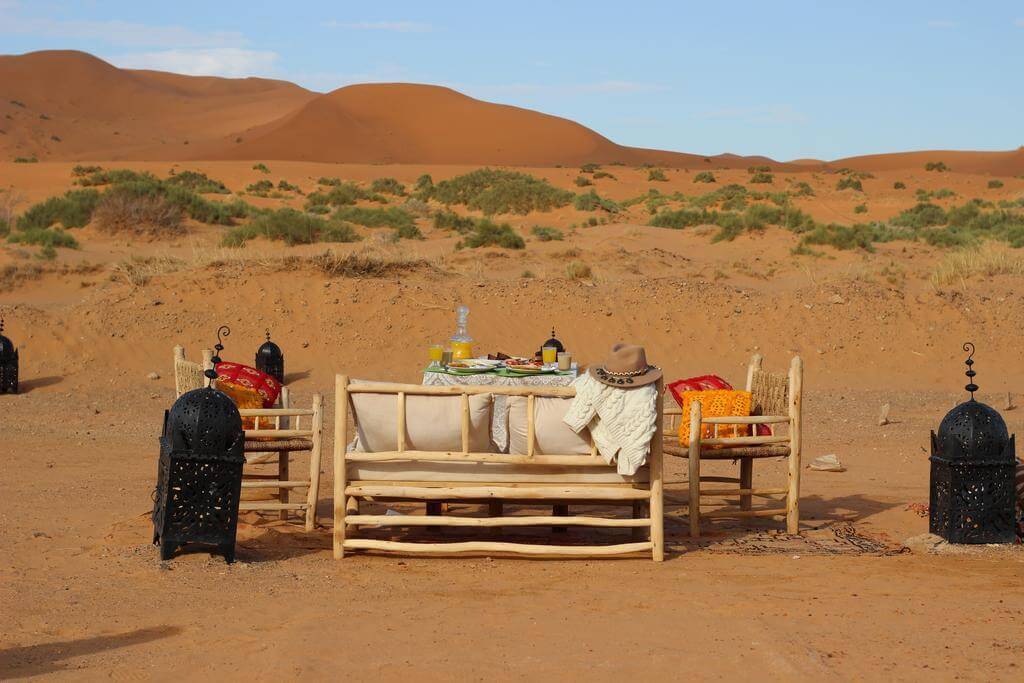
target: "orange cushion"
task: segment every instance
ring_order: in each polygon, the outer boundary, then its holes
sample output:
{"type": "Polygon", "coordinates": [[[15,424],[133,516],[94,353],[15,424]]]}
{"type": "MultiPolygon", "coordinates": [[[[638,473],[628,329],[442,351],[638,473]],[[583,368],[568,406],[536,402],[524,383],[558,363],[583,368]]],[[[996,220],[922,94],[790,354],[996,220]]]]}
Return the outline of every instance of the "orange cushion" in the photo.
{"type": "MultiPolygon", "coordinates": [[[[264,399],[257,389],[245,386],[226,379],[218,378],[216,382],[216,388],[230,397],[239,409],[258,409],[264,407],[264,399]]],[[[257,428],[257,421],[261,418],[249,417],[242,417],[243,429],[250,430],[257,428]]],[[[275,424],[273,418],[263,418],[258,428],[273,429],[275,424]]]]}
{"type": "MultiPolygon", "coordinates": [[[[702,417],[722,417],[749,416],[751,408],[751,392],[736,390],[706,390],[704,391],[687,391],[681,392],[682,417],[679,430],[680,445],[688,446],[690,439],[690,422],[689,418],[692,402],[698,400],[701,404],[702,417]]],[[[750,435],[750,425],[717,425],[703,424],[701,428],[701,438],[728,438],[750,435]]]]}

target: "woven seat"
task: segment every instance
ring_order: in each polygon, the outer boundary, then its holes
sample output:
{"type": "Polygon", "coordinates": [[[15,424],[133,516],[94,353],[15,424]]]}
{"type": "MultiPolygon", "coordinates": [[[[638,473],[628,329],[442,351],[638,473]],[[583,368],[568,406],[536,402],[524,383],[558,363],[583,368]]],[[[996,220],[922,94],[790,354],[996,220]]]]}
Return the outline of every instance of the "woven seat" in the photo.
{"type": "MultiPolygon", "coordinates": [[[[791,453],[790,446],[784,445],[773,445],[702,450],[701,455],[701,460],[736,460],[742,458],[775,458],[788,457],[791,453]]],[[[674,443],[666,443],[664,447],[664,454],[678,457],[687,458],[689,454],[688,448],[679,445],[677,438],[674,443]]]]}
{"type": "Polygon", "coordinates": [[[251,452],[288,451],[311,450],[313,447],[312,439],[304,438],[274,439],[271,438],[267,439],[247,439],[244,444],[244,452],[251,452]]]}

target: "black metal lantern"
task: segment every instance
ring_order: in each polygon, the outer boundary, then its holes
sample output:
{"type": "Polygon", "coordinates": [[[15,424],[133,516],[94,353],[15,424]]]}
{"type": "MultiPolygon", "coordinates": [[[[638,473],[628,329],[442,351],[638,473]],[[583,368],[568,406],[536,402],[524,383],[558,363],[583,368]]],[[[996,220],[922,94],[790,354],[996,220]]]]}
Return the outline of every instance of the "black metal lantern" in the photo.
{"type": "Polygon", "coordinates": [[[942,420],[937,434],[931,433],[930,519],[929,530],[952,543],[1012,543],[1015,539],[1014,513],[1015,509],[1015,437],[1008,434],[1005,422],[996,410],[975,400],[974,395],[978,388],[974,381],[973,361],[974,345],[967,342],[962,349],[970,354],[966,360],[969,382],[965,387],[971,394],[971,398],[952,409],[942,420]]]}
{"type": "Polygon", "coordinates": [[[277,344],[271,341],[270,329],[266,329],[266,341],[257,349],[255,360],[255,368],[277,379],[280,384],[284,385],[284,361],[283,352],[277,344]]]}
{"type": "Polygon", "coordinates": [[[19,383],[19,353],[10,339],[2,334],[4,327],[4,319],[0,316],[0,394],[9,393],[14,394],[18,393],[19,383]]]}
{"type": "MultiPolygon", "coordinates": [[[[153,542],[161,545],[161,560],[169,559],[178,547],[187,543],[214,544],[229,564],[234,561],[235,545],[244,458],[244,433],[239,412],[231,398],[210,386],[184,393],[165,414],[153,513],[154,533],[153,542]]],[[[207,370],[206,375],[211,381],[217,378],[215,370],[207,370]]]]}

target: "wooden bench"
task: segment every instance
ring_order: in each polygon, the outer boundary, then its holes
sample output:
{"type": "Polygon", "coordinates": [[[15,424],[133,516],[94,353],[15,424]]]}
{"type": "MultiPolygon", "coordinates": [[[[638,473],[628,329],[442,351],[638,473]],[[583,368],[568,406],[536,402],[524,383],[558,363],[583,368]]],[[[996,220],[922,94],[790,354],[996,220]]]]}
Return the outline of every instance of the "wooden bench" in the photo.
{"type": "MultiPolygon", "coordinates": [[[[365,382],[353,384],[346,375],[336,375],[334,466],[334,558],[341,559],[346,551],[371,550],[432,554],[503,553],[530,555],[605,556],[650,552],[655,562],[664,560],[662,436],[661,419],[652,440],[648,463],[634,476],[617,475],[615,466],[605,462],[592,444],[589,455],[537,454],[533,403],[540,397],[572,398],[576,391],[570,387],[430,386],[365,382]],[[409,542],[359,537],[361,527],[501,527],[524,526],[632,528],[632,542],[598,545],[534,544],[506,541],[409,542]],[[470,452],[470,396],[488,394],[527,397],[527,453],[470,452]],[[461,447],[439,453],[406,449],[406,403],[409,396],[461,397],[461,447]],[[350,407],[354,423],[358,419],[350,397],[362,393],[395,396],[397,449],[385,452],[348,451],[350,407]],[[360,502],[367,501],[446,502],[487,505],[491,517],[360,514],[360,502]],[[630,506],[632,517],[566,516],[507,516],[505,503],[630,506]]],[[[662,385],[658,383],[658,411],[663,410],[662,385]]]]}

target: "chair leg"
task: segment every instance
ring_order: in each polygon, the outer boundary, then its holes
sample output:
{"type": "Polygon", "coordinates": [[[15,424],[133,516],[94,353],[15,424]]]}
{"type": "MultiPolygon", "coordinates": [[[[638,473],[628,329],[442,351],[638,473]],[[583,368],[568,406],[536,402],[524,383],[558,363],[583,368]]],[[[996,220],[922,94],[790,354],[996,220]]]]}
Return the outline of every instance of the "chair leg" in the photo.
{"type": "MultiPolygon", "coordinates": [[[[753,475],[753,458],[741,458],[740,463],[740,478],[739,489],[752,489],[753,475]]],[[[752,506],[752,496],[748,494],[740,494],[740,506],[741,510],[750,510],[752,506]]]]}
{"type": "Polygon", "coordinates": [[[787,533],[796,535],[799,534],[799,520],[800,516],[799,505],[800,469],[800,463],[799,454],[795,454],[790,456],[788,464],[789,465],[788,488],[786,499],[786,506],[787,514],[786,519],[787,533]]]}
{"type": "MultiPolygon", "coordinates": [[[[287,481],[289,477],[289,454],[286,450],[279,453],[278,472],[278,479],[281,481],[287,481]]],[[[285,504],[289,502],[289,489],[281,487],[278,491],[279,502],[285,504]]],[[[288,511],[284,509],[280,511],[280,519],[284,520],[288,519],[288,511]]]]}
{"type": "Polygon", "coordinates": [[[700,449],[702,413],[702,407],[700,401],[693,401],[691,405],[690,418],[690,433],[688,459],[689,496],[689,529],[691,537],[696,538],[700,536],[700,449]]]}

